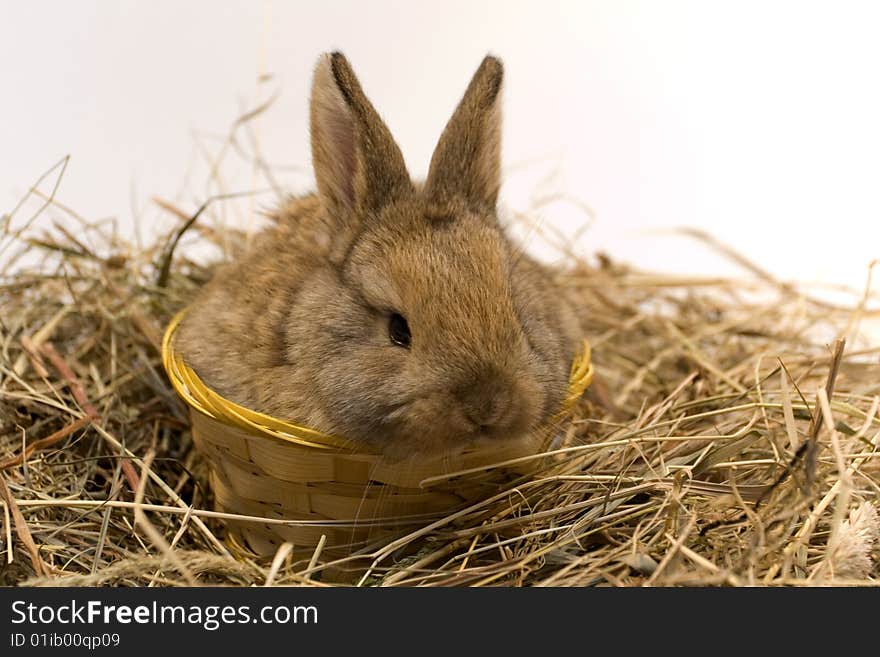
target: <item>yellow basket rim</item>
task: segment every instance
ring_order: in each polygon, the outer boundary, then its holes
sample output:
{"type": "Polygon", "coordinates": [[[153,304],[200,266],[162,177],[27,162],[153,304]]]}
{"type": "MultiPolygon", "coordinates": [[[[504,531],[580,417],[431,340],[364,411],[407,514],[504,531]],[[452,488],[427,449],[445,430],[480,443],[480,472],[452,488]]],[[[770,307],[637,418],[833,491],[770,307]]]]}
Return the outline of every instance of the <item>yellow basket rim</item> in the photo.
{"type": "MultiPolygon", "coordinates": [[[[225,398],[207,386],[174,348],[173,338],[187,312],[185,307],[175,315],[169,323],[163,336],[161,353],[163,366],[175,391],[188,406],[207,417],[250,433],[320,450],[332,450],[371,455],[379,455],[377,451],[370,451],[353,445],[351,441],[250,409],[225,398]]],[[[549,422],[550,427],[566,416],[593,380],[594,373],[589,342],[584,338],[581,348],[573,359],[567,393],[559,412],[549,422]]]]}

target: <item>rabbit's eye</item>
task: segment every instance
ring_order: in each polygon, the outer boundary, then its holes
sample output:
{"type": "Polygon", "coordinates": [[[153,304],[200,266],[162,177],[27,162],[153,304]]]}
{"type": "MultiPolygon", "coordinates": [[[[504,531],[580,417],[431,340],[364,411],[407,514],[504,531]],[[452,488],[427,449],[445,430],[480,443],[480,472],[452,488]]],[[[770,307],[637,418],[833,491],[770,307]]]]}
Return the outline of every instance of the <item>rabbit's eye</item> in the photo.
{"type": "Polygon", "coordinates": [[[411,333],[406,319],[398,313],[392,313],[389,318],[389,336],[392,342],[397,345],[405,348],[409,348],[411,343],[411,333]]]}

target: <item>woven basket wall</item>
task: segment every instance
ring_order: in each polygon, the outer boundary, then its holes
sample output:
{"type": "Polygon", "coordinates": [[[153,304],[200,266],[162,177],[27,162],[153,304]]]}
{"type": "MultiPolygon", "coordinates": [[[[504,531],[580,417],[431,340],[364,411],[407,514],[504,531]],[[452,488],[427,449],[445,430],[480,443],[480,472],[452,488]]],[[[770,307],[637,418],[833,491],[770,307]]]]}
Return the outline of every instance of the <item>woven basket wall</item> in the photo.
{"type": "MultiPolygon", "coordinates": [[[[406,532],[499,490],[500,486],[521,477],[537,466],[537,458],[504,467],[484,467],[534,454],[535,446],[509,445],[502,449],[465,453],[437,461],[403,465],[384,462],[378,454],[354,451],[348,443],[317,431],[246,409],[225,399],[205,385],[174,348],[174,333],[182,318],[180,314],[168,325],[163,342],[163,364],[175,389],[190,408],[194,443],[208,461],[216,509],[227,513],[271,520],[233,519],[227,521],[230,543],[262,557],[274,554],[281,542],[292,542],[297,554],[311,553],[325,534],[324,556],[335,558],[345,556],[365,545],[367,541],[406,532]],[[445,475],[463,471],[473,471],[450,478],[445,475]]],[[[589,346],[585,341],[583,351],[573,364],[568,396],[557,420],[568,411],[592,380],[589,346]]]]}

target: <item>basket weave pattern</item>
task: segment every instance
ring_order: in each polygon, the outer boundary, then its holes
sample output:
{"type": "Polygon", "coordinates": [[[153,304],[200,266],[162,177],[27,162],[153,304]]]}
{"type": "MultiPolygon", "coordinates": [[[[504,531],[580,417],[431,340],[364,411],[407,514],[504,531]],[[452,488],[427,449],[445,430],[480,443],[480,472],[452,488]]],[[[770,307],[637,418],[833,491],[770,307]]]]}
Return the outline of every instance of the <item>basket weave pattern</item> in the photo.
{"type": "MultiPolygon", "coordinates": [[[[379,454],[360,451],[342,439],[245,408],[224,398],[204,384],[173,347],[173,336],[182,319],[182,312],[168,326],[162,344],[163,365],[175,390],[190,408],[193,440],[208,462],[216,509],[229,513],[290,521],[282,524],[232,520],[227,523],[231,542],[258,555],[272,555],[282,541],[292,542],[298,550],[311,551],[325,534],[328,556],[345,556],[368,540],[398,533],[498,490],[499,486],[528,471],[529,464],[506,468],[485,468],[492,464],[535,454],[535,445],[508,445],[501,449],[471,451],[432,462],[402,465],[385,462],[379,454]],[[442,478],[444,474],[476,469],[467,476],[442,478]],[[440,478],[429,486],[419,485],[429,478],[440,478]]],[[[594,373],[587,341],[573,364],[567,397],[551,426],[564,417],[591,382],[594,373]]]]}

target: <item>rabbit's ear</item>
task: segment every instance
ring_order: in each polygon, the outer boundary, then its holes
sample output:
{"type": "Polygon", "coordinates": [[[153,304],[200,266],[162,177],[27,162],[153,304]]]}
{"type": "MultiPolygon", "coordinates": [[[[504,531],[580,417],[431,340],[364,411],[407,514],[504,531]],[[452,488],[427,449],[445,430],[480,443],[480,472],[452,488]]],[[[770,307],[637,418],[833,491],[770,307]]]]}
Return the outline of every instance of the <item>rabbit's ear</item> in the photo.
{"type": "Polygon", "coordinates": [[[318,190],[325,207],[340,218],[377,211],[391,201],[411,192],[413,188],[401,153],[390,132],[364,93],[346,58],[339,52],[320,57],[314,75],[311,96],[310,112],[312,157],[318,190]]]}
{"type": "Polygon", "coordinates": [[[501,128],[500,95],[503,77],[503,67],[501,61],[488,55],[476,71],[463,97],[441,136],[433,154],[425,187],[427,195],[434,200],[443,201],[457,196],[463,198],[474,208],[481,211],[494,211],[500,186],[500,138],[501,128]]]}

